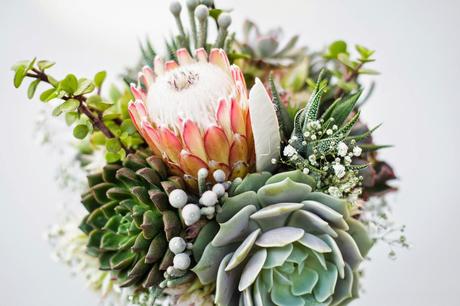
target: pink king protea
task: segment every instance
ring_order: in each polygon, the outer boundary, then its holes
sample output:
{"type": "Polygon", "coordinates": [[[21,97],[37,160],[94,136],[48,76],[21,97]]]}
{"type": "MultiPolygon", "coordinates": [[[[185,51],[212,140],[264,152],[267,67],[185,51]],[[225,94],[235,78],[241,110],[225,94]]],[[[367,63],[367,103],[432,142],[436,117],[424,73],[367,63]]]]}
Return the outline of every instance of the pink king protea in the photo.
{"type": "Polygon", "coordinates": [[[172,172],[183,177],[193,186],[199,170],[205,168],[212,172],[218,169],[223,170],[228,178],[244,177],[249,171],[258,170],[269,170],[270,160],[277,156],[279,149],[279,140],[278,125],[271,101],[262,84],[257,79],[256,84],[249,95],[242,72],[237,65],[231,65],[223,49],[213,49],[208,56],[204,49],[197,49],[194,59],[185,48],[177,51],[177,61],[165,61],[158,57],[154,61],[154,69],[146,67],[140,72],[138,85],[131,84],[132,92],[136,100],[129,104],[129,111],[134,124],[155,154],[164,157],[172,172]],[[258,116],[251,114],[249,110],[252,104],[257,105],[258,116]],[[266,134],[275,132],[275,135],[266,134]]]}

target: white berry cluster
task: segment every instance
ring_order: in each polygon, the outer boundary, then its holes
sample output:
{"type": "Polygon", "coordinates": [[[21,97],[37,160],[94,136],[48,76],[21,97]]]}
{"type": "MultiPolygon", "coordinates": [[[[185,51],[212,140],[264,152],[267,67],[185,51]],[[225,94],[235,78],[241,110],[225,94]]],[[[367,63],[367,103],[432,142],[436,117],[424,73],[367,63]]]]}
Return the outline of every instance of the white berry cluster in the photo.
{"type": "Polygon", "coordinates": [[[289,164],[293,164],[302,170],[306,174],[312,174],[318,178],[318,188],[338,198],[348,197],[352,202],[356,202],[357,198],[361,193],[362,178],[353,162],[353,158],[361,156],[362,150],[354,140],[347,142],[339,139],[344,139],[346,135],[341,134],[338,126],[333,124],[333,120],[326,123],[322,120],[314,120],[307,123],[302,142],[295,135],[291,137],[288,145],[283,148],[283,155],[289,164]],[[322,147],[318,146],[320,142],[322,147]]]}
{"type": "MultiPolygon", "coordinates": [[[[199,221],[202,215],[209,219],[213,218],[220,208],[219,199],[226,194],[226,192],[230,186],[230,182],[226,181],[226,173],[220,169],[213,172],[213,177],[216,182],[209,190],[203,190],[197,203],[190,203],[186,192],[181,189],[174,189],[169,195],[169,201],[171,205],[179,210],[185,225],[190,226],[199,221]]],[[[208,175],[208,169],[203,168],[198,171],[198,181],[205,181],[208,175]]]]}
{"type": "Polygon", "coordinates": [[[192,244],[187,242],[181,237],[173,237],[169,242],[169,250],[175,254],[173,261],[173,265],[167,268],[164,274],[165,280],[159,286],[163,288],[166,287],[170,287],[172,279],[183,276],[187,271],[191,264],[191,252],[192,244]]]}

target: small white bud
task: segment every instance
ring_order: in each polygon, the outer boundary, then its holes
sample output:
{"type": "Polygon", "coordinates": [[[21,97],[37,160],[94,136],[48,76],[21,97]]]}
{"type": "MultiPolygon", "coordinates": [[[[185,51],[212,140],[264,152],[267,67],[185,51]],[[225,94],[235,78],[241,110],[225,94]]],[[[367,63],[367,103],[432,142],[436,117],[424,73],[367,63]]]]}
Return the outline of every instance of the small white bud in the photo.
{"type": "Polygon", "coordinates": [[[198,177],[202,178],[206,178],[207,177],[209,172],[208,173],[208,169],[204,168],[200,168],[198,171],[198,177]]]}
{"type": "Polygon", "coordinates": [[[195,15],[197,19],[202,21],[206,20],[206,19],[209,15],[209,11],[207,6],[202,4],[198,5],[195,10],[195,15]]]}
{"type": "Polygon", "coordinates": [[[226,175],[224,171],[220,169],[217,170],[213,172],[213,176],[216,182],[221,183],[225,181],[226,177],[226,175]]]}
{"type": "Polygon", "coordinates": [[[186,249],[186,245],[187,245],[184,239],[180,237],[173,237],[169,242],[169,249],[175,254],[181,253],[186,249]]]}
{"type": "Polygon", "coordinates": [[[271,161],[271,162],[273,165],[277,164],[277,159],[276,158],[272,158],[271,161]]]}
{"type": "Polygon", "coordinates": [[[175,16],[178,16],[180,14],[181,10],[181,5],[179,1],[172,1],[170,4],[169,8],[171,13],[175,16]]]}
{"type": "Polygon", "coordinates": [[[189,244],[188,242],[186,248],[189,250],[193,248],[193,244],[189,242],[189,244]]]}
{"type": "Polygon", "coordinates": [[[167,274],[172,275],[174,274],[174,267],[173,266],[169,266],[166,271],[167,274]]]}
{"type": "Polygon", "coordinates": [[[346,173],[345,168],[343,165],[339,164],[336,164],[332,166],[333,170],[334,170],[335,174],[339,179],[344,177],[346,173]]]}
{"type": "Polygon", "coordinates": [[[193,9],[199,4],[198,0],[187,0],[186,3],[186,4],[189,9],[193,9]]]}
{"type": "Polygon", "coordinates": [[[210,216],[212,217],[214,215],[215,211],[215,207],[203,207],[199,210],[201,210],[201,214],[206,216],[210,216]]]}
{"type": "Polygon", "coordinates": [[[215,184],[212,188],[212,191],[219,197],[223,196],[225,193],[225,188],[223,184],[217,183],[219,184],[215,184]]]}
{"type": "Polygon", "coordinates": [[[326,132],[326,134],[330,136],[330,135],[334,134],[333,133],[332,129],[328,129],[326,132]]]}
{"type": "Polygon", "coordinates": [[[188,197],[185,191],[181,189],[174,189],[169,195],[169,201],[171,205],[172,206],[176,208],[181,208],[187,203],[188,197]]]}
{"type": "Polygon", "coordinates": [[[343,142],[339,142],[339,144],[337,146],[337,152],[338,152],[337,154],[342,157],[346,156],[348,151],[348,146],[343,142]]]}
{"type": "Polygon", "coordinates": [[[183,213],[181,213],[184,220],[184,223],[188,226],[189,226],[195,223],[200,219],[201,215],[199,206],[195,204],[188,204],[183,207],[182,212],[183,213]]]}
{"type": "Polygon", "coordinates": [[[356,145],[353,149],[353,153],[355,157],[356,155],[356,157],[360,156],[362,152],[362,148],[361,148],[357,146],[356,145]]]}
{"type": "Polygon", "coordinates": [[[205,191],[202,195],[199,201],[200,204],[206,206],[214,206],[218,201],[218,197],[216,193],[212,191],[205,191]]]}
{"type": "Polygon", "coordinates": [[[220,27],[225,28],[225,29],[229,27],[232,21],[231,15],[227,13],[221,13],[218,18],[218,23],[220,27]]]}
{"type": "Polygon", "coordinates": [[[311,140],[316,140],[317,139],[316,135],[311,135],[310,139],[311,137],[311,140]]]}
{"type": "Polygon", "coordinates": [[[184,270],[188,269],[190,267],[191,261],[189,255],[185,253],[175,254],[173,261],[173,264],[175,269],[184,270]]]}
{"type": "Polygon", "coordinates": [[[304,168],[303,171],[304,174],[309,174],[310,170],[308,168],[304,168]]]}

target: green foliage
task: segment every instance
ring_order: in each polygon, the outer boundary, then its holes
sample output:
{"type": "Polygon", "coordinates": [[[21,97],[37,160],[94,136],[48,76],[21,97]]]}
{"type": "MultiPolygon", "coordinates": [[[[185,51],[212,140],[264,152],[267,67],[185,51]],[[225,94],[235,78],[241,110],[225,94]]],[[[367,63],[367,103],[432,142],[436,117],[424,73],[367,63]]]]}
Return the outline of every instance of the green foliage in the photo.
{"type": "MultiPolygon", "coordinates": [[[[39,84],[43,83],[48,86],[42,90],[39,96],[42,102],[55,104],[51,115],[56,116],[64,115],[67,125],[73,126],[73,137],[82,140],[88,138],[93,148],[103,147],[107,152],[106,157],[108,162],[116,162],[125,158],[127,152],[144,145],[144,141],[130,121],[128,110],[128,103],[133,98],[128,88],[121,91],[113,85],[110,89],[108,99],[101,95],[101,89],[107,75],[105,71],[97,72],[92,79],[78,77],[70,73],[60,80],[53,77],[46,71],[55,64],[49,61],[34,59],[30,61],[22,61],[13,66],[14,74],[14,87],[20,87],[26,78],[32,79],[27,90],[28,99],[34,98],[39,84]]],[[[151,46],[146,47],[151,55],[151,46]]]]}

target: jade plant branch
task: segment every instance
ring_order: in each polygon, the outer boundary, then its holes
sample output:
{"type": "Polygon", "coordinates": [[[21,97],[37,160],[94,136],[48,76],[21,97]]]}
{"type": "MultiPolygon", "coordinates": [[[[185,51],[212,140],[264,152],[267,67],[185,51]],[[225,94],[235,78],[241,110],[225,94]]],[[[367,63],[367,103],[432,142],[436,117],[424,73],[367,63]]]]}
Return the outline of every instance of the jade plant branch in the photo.
{"type": "MultiPolygon", "coordinates": [[[[102,113],[96,110],[94,110],[97,114],[96,116],[88,106],[86,102],[86,97],[82,95],[70,96],[66,95],[61,98],[64,100],[75,99],[79,101],[80,103],[78,107],[78,112],[87,116],[91,122],[93,126],[99,130],[103,133],[105,137],[110,138],[117,138],[104,123],[102,119],[102,113]]],[[[33,78],[38,79],[51,85],[54,86],[50,80],[47,74],[37,69],[33,68],[31,71],[34,73],[27,73],[26,76],[33,78]]],[[[120,141],[121,146],[127,153],[131,153],[133,151],[128,148],[120,141]]]]}

